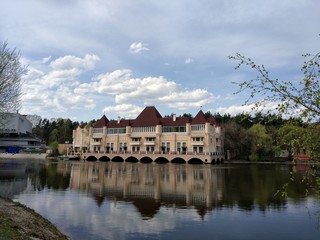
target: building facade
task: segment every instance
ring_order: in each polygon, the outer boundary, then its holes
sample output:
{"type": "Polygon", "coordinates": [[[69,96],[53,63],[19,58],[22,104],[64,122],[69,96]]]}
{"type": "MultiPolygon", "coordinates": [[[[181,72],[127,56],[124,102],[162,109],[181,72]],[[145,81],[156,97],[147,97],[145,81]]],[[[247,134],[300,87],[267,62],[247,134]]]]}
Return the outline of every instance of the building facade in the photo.
{"type": "Polygon", "coordinates": [[[96,122],[94,126],[88,129],[79,127],[73,131],[73,152],[80,152],[102,153],[109,154],[113,153],[124,154],[160,154],[197,155],[201,154],[214,155],[224,155],[224,132],[217,122],[212,116],[207,119],[201,109],[191,122],[190,120],[186,117],[178,117],[174,115],[171,117],[162,117],[155,107],[149,106],[142,111],[136,119],[126,120],[121,119],[109,121],[105,114],[96,122]]]}
{"type": "Polygon", "coordinates": [[[41,143],[40,139],[36,138],[37,137],[32,136],[32,124],[25,116],[18,113],[2,113],[0,117],[0,152],[5,152],[16,153],[22,150],[35,149],[39,149],[45,147],[41,143]]]}

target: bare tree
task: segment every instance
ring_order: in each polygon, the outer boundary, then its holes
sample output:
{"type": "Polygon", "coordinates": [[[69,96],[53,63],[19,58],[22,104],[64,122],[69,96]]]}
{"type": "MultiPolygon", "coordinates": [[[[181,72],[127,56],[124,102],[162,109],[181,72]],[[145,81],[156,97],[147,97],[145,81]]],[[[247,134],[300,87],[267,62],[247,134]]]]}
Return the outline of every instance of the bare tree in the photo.
{"type": "Polygon", "coordinates": [[[0,42],[0,115],[5,112],[12,112],[16,111],[20,108],[21,102],[20,95],[21,97],[21,79],[22,75],[26,72],[26,67],[21,65],[20,58],[20,52],[15,49],[11,50],[8,46],[7,42],[0,42]]]}

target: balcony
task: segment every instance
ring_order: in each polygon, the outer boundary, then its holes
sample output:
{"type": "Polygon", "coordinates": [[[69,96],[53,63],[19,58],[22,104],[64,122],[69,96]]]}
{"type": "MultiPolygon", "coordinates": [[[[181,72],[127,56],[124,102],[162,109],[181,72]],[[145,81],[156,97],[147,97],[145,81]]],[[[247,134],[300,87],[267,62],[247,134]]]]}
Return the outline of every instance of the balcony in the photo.
{"type": "Polygon", "coordinates": [[[191,144],[193,146],[204,146],[204,141],[192,141],[191,144]]]}
{"type": "Polygon", "coordinates": [[[144,144],[146,146],[154,146],[155,145],[155,141],[145,141],[144,144]]]}
{"type": "Polygon", "coordinates": [[[140,146],[141,144],[141,142],[139,141],[132,141],[132,143],[131,141],[129,145],[132,146],[140,146]]]}

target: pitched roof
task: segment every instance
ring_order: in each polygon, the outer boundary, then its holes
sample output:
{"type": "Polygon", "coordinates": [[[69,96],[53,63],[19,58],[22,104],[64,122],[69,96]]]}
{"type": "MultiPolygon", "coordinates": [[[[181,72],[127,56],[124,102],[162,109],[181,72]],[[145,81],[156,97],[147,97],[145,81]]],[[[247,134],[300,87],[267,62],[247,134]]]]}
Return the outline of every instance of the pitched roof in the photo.
{"type": "Polygon", "coordinates": [[[201,109],[191,122],[191,124],[204,124],[208,121],[207,120],[202,110],[201,109]]]}
{"type": "Polygon", "coordinates": [[[142,127],[155,126],[160,124],[160,120],[162,117],[160,113],[158,111],[154,106],[147,106],[139,115],[132,123],[132,127],[142,127]]]}
{"type": "Polygon", "coordinates": [[[108,128],[126,128],[124,127],[129,126],[131,125],[131,121],[133,120],[123,120],[123,119],[119,121],[115,120],[111,120],[107,125],[108,128]]]}
{"type": "Polygon", "coordinates": [[[210,118],[208,120],[211,125],[215,125],[218,126],[218,123],[216,119],[212,116],[210,116],[210,118]]]}
{"type": "Polygon", "coordinates": [[[94,124],[93,128],[103,128],[105,125],[106,127],[109,121],[105,115],[104,115],[94,124]]]}
{"type": "Polygon", "coordinates": [[[208,118],[206,118],[206,117],[202,110],[201,109],[191,122],[191,124],[204,124],[209,121],[210,125],[214,125],[218,126],[218,122],[217,121],[212,115],[208,118]]]}
{"type": "Polygon", "coordinates": [[[164,117],[163,119],[162,117],[160,121],[162,126],[185,126],[189,121],[190,120],[186,117],[176,117],[176,119],[174,122],[173,117],[164,117]]]}

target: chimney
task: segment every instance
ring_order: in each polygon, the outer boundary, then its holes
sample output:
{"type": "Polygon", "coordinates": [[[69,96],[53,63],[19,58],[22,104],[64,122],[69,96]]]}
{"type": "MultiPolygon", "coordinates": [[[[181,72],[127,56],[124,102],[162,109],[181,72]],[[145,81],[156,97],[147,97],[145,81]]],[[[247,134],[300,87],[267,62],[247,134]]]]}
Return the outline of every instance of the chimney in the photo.
{"type": "Polygon", "coordinates": [[[118,123],[119,125],[120,121],[120,116],[118,116],[117,124],[118,123]]]}
{"type": "Polygon", "coordinates": [[[173,121],[176,121],[176,114],[173,114],[173,121]]]}

